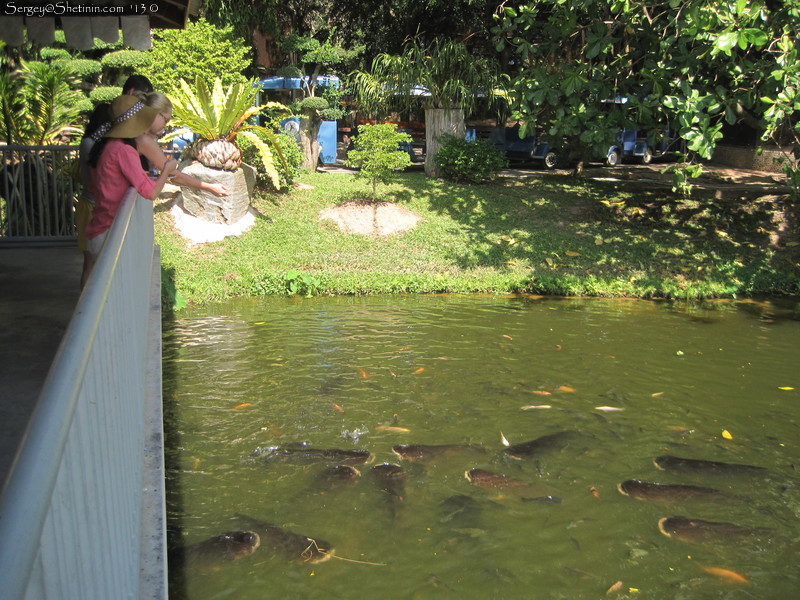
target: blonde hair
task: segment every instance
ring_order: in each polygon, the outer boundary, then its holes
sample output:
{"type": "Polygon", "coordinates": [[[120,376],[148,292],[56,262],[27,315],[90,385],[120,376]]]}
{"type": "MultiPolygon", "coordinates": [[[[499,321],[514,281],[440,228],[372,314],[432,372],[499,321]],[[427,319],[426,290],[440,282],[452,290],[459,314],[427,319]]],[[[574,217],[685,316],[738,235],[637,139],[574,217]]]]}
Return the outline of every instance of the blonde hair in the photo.
{"type": "Polygon", "coordinates": [[[145,95],[142,99],[146,106],[154,108],[160,112],[171,111],[172,109],[172,104],[168,97],[164,94],[159,92],[152,92],[145,95]]]}

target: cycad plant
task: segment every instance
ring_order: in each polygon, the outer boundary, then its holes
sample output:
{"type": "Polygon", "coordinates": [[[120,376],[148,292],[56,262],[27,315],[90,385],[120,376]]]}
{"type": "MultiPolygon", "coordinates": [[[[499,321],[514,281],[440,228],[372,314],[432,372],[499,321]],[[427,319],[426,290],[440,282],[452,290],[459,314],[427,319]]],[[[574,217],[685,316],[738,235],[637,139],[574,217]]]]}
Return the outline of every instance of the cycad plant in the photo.
{"type": "MultiPolygon", "coordinates": [[[[285,108],[277,103],[270,103],[260,106],[255,106],[257,90],[252,84],[234,84],[223,90],[220,78],[216,79],[210,91],[204,80],[197,77],[194,91],[183,79],[179,91],[170,95],[173,105],[173,122],[180,128],[187,128],[201,137],[188,148],[188,155],[208,167],[230,171],[238,170],[242,161],[241,151],[236,142],[236,138],[241,135],[249,140],[258,151],[261,162],[270,180],[276,189],[280,188],[279,174],[275,163],[276,159],[285,166],[285,160],[274,132],[251,122],[257,114],[266,109],[285,108]]],[[[179,136],[179,130],[164,139],[179,136]]]]}

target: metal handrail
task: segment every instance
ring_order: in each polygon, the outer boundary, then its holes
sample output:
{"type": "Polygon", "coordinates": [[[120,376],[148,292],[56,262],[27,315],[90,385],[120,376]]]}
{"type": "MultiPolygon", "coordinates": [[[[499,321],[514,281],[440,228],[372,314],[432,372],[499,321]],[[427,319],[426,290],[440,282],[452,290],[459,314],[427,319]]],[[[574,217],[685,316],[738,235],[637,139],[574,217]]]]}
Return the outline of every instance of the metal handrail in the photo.
{"type": "Polygon", "coordinates": [[[20,600],[24,598],[39,550],[44,527],[65,449],[92,351],[131,221],[138,196],[132,188],[126,196],[110,229],[106,244],[82,293],[44,384],[34,411],[0,496],[0,539],[5,540],[0,546],[0,580],[3,586],[3,597],[12,600],[20,600]]]}

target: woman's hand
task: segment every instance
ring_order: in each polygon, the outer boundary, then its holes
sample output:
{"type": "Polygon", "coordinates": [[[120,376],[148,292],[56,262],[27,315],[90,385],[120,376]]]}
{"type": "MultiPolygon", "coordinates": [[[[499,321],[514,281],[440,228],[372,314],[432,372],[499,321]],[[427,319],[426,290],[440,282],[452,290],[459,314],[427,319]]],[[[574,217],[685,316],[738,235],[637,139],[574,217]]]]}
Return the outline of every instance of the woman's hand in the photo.
{"type": "Polygon", "coordinates": [[[178,161],[174,159],[168,159],[165,163],[163,168],[162,173],[169,175],[173,174],[177,169],[178,161]]]}

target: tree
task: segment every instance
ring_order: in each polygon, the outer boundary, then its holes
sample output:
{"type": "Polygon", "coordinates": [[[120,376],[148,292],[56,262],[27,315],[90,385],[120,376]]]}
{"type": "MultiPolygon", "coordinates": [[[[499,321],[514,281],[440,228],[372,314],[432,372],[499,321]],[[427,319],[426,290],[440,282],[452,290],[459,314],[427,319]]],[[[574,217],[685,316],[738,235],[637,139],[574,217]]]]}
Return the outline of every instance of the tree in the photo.
{"type": "Polygon", "coordinates": [[[353,142],[355,148],[348,153],[347,166],[359,169],[358,176],[368,179],[372,185],[372,201],[377,200],[377,184],[381,182],[387,183],[395,171],[403,169],[411,164],[410,155],[405,151],[398,149],[401,143],[411,143],[411,135],[398,131],[396,125],[388,124],[364,125],[359,127],[358,133],[353,142]]]}
{"type": "Polygon", "coordinates": [[[516,117],[526,120],[521,136],[540,126],[553,138],[565,138],[567,151],[577,160],[577,173],[592,147],[605,142],[620,127],[631,122],[651,131],[670,119],[691,152],[708,159],[722,135],[723,123],[754,125],[765,140],[782,134],[795,140],[795,165],[800,150],[798,125],[800,70],[797,59],[797,41],[800,37],[800,4],[795,0],[780,3],[765,0],[716,2],[707,0],[536,0],[515,7],[503,6],[494,31],[497,52],[511,51],[514,61],[511,98],[516,117]],[[629,104],[603,108],[602,101],[628,97],[629,104]]]}
{"type": "Polygon", "coordinates": [[[234,32],[232,27],[218,28],[201,19],[194,23],[189,22],[184,30],[155,30],[150,64],[141,68],[140,72],[151,80],[155,89],[169,94],[180,89],[180,79],[194,82],[198,76],[205,79],[211,75],[220,77],[225,87],[235,84],[244,84],[248,79],[242,74],[250,65],[250,50],[234,32]]]}
{"type": "Polygon", "coordinates": [[[411,110],[421,103],[425,110],[426,128],[426,150],[425,173],[432,178],[438,176],[439,170],[434,158],[439,146],[438,138],[444,133],[463,137],[465,133],[464,119],[477,105],[480,97],[493,98],[497,82],[495,62],[472,54],[465,44],[444,40],[437,40],[425,47],[417,39],[407,42],[401,55],[380,54],[374,59],[370,72],[356,71],[351,79],[359,106],[370,115],[385,114],[391,109],[411,110]]]}

